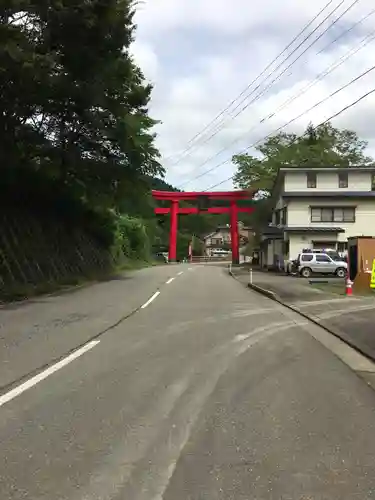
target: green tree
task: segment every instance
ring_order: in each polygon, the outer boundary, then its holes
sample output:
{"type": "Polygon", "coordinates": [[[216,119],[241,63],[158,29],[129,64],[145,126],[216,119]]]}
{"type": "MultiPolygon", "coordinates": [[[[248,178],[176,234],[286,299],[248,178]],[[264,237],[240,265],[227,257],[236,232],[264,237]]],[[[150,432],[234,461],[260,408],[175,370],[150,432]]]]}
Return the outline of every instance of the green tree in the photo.
{"type": "Polygon", "coordinates": [[[367,143],[359,139],[356,133],[350,130],[339,130],[328,123],[314,128],[311,123],[300,137],[295,134],[282,132],[267,139],[256,148],[259,155],[253,156],[246,154],[234,156],[232,160],[237,168],[233,183],[238,187],[243,189],[250,188],[258,189],[264,194],[257,202],[255,210],[246,220],[247,224],[253,227],[258,234],[255,239],[254,244],[258,244],[259,230],[269,222],[272,205],[272,201],[268,196],[280,167],[330,167],[334,166],[351,167],[373,164],[373,159],[366,156],[365,151],[367,143]]]}
{"type": "Polygon", "coordinates": [[[366,156],[365,151],[367,143],[359,139],[356,133],[350,130],[339,130],[328,123],[315,128],[310,124],[301,136],[293,134],[282,132],[267,139],[256,148],[260,156],[252,156],[247,154],[235,155],[232,160],[237,168],[234,178],[234,182],[237,187],[246,188],[250,187],[266,191],[270,190],[278,171],[281,166],[294,167],[328,167],[336,166],[349,167],[359,165],[368,165],[373,163],[373,159],[366,156]]]}
{"type": "Polygon", "coordinates": [[[28,167],[63,185],[72,196],[94,207],[110,208],[118,206],[131,185],[141,189],[141,180],[145,174],[163,175],[163,169],[158,161],[159,154],[154,144],[152,129],[156,122],[148,116],[148,104],[152,88],[145,83],[142,73],[132,59],[128,49],[134,37],[134,3],[127,0],[109,0],[86,2],[79,0],[54,0],[50,2],[31,0],[6,0],[0,8],[2,43],[0,49],[0,153],[3,168],[10,169],[13,176],[17,167],[28,167]]]}

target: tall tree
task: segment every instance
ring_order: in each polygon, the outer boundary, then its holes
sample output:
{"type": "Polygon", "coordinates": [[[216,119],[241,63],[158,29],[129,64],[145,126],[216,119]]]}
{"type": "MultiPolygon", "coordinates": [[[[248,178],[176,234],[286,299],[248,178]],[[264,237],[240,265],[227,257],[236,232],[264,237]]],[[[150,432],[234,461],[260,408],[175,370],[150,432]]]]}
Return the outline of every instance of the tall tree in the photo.
{"type": "Polygon", "coordinates": [[[283,132],[270,137],[256,148],[259,156],[246,155],[235,155],[232,160],[237,169],[234,179],[235,186],[245,189],[251,187],[260,190],[265,195],[258,202],[257,208],[249,217],[249,223],[257,232],[269,222],[270,215],[272,208],[272,201],[267,196],[271,189],[278,171],[281,166],[294,167],[330,167],[334,166],[351,167],[373,164],[374,160],[364,155],[367,143],[359,139],[356,133],[350,130],[339,130],[328,123],[314,128],[310,123],[303,135],[290,134],[283,132]]]}
{"type": "Polygon", "coordinates": [[[329,123],[316,127],[308,126],[304,134],[300,136],[283,132],[270,137],[263,143],[256,148],[260,156],[244,155],[235,155],[232,160],[237,169],[234,179],[235,185],[242,188],[250,187],[267,191],[271,188],[278,170],[281,166],[296,167],[306,166],[315,167],[344,166],[369,165],[375,161],[364,154],[368,143],[359,139],[356,133],[350,130],[339,130],[329,123]]]}
{"type": "Polygon", "coordinates": [[[158,161],[159,154],[154,144],[154,135],[151,130],[156,122],[147,115],[151,89],[128,51],[134,35],[134,2],[127,0],[95,0],[88,2],[80,0],[53,0],[47,3],[36,0],[7,0],[0,9],[1,28],[3,43],[0,49],[0,154],[6,167],[29,166],[65,186],[76,197],[94,206],[117,207],[129,187],[139,183],[145,174],[162,175],[163,169],[158,161]]]}

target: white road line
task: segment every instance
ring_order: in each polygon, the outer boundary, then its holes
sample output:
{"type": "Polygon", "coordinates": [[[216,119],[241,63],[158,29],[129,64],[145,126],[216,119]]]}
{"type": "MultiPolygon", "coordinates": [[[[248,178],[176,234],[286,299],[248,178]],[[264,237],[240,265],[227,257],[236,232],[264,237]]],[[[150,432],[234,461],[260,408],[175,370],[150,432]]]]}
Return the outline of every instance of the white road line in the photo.
{"type": "Polygon", "coordinates": [[[190,271],[194,269],[191,267],[187,269],[189,270],[187,271],[190,271]]]}
{"type": "Polygon", "coordinates": [[[179,276],[183,274],[183,271],[182,271],[178,273],[177,276],[179,276]]]}
{"type": "Polygon", "coordinates": [[[16,387],[0,397],[0,407],[12,400],[48,377],[59,370],[67,365],[77,358],[81,356],[85,353],[90,350],[97,345],[101,341],[97,340],[88,343],[75,351],[62,360],[51,366],[42,372],[28,380],[22,384],[16,387]]]}
{"type": "Polygon", "coordinates": [[[150,304],[151,304],[160,293],[160,291],[155,292],[152,296],[151,296],[149,300],[144,303],[141,307],[141,309],[147,308],[146,307],[150,304]]]}
{"type": "Polygon", "coordinates": [[[301,327],[306,325],[309,323],[305,320],[300,321],[293,321],[285,322],[271,323],[267,325],[256,328],[250,332],[246,334],[238,334],[233,338],[233,342],[241,342],[261,333],[270,333],[274,331],[276,332],[297,327],[301,327]]]}
{"type": "Polygon", "coordinates": [[[170,284],[171,282],[175,280],[175,277],[170,278],[167,282],[166,280],[166,284],[170,284]]]}

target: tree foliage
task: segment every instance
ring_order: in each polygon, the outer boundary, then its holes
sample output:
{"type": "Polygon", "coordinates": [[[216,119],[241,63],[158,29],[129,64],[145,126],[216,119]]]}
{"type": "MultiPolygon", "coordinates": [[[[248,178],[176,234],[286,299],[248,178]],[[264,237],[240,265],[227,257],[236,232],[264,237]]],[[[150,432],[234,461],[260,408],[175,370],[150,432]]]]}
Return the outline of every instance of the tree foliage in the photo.
{"type": "Polygon", "coordinates": [[[130,185],[137,185],[144,175],[159,175],[164,173],[158,161],[159,154],[154,144],[152,129],[156,122],[147,115],[151,89],[128,52],[134,35],[134,3],[127,0],[107,0],[84,2],[80,0],[54,0],[47,2],[32,0],[6,0],[0,9],[1,32],[0,61],[0,158],[4,176],[17,177],[17,169],[27,168],[63,185],[70,195],[94,207],[111,208],[118,207],[130,185]]]}
{"type": "Polygon", "coordinates": [[[372,164],[374,160],[364,155],[367,143],[359,139],[356,133],[350,130],[339,130],[328,123],[314,128],[311,124],[300,137],[295,134],[282,132],[270,137],[256,148],[259,155],[253,156],[245,154],[241,155],[235,155],[232,160],[237,169],[234,179],[235,185],[244,189],[249,187],[267,191],[271,188],[280,166],[295,167],[349,167],[357,165],[367,165],[372,164]]]}
{"type": "MultiPolygon", "coordinates": [[[[116,246],[126,255],[134,255],[134,249],[146,244],[146,237],[162,245],[167,244],[169,228],[167,217],[164,225],[158,225],[154,213],[155,204],[150,189],[174,189],[159,179],[164,173],[155,144],[153,128],[156,123],[148,114],[148,105],[152,89],[130,55],[129,49],[135,34],[134,15],[135,3],[131,0],[49,0],[4,0],[0,7],[0,194],[15,199],[22,195],[33,209],[55,211],[86,227],[98,226],[96,231],[108,245],[116,246]]],[[[179,218],[179,252],[186,255],[188,243],[193,235],[200,236],[227,222],[227,216],[200,215],[179,218]]]]}
{"type": "Polygon", "coordinates": [[[295,134],[282,132],[267,139],[256,148],[258,155],[254,156],[246,154],[233,156],[232,160],[237,168],[233,183],[240,188],[245,189],[250,187],[261,191],[264,195],[257,203],[256,209],[249,217],[247,221],[257,232],[268,223],[272,207],[272,200],[267,197],[272,187],[280,167],[351,167],[373,164],[374,160],[365,155],[367,143],[361,140],[354,131],[334,128],[329,122],[315,128],[310,124],[301,136],[295,134]]]}

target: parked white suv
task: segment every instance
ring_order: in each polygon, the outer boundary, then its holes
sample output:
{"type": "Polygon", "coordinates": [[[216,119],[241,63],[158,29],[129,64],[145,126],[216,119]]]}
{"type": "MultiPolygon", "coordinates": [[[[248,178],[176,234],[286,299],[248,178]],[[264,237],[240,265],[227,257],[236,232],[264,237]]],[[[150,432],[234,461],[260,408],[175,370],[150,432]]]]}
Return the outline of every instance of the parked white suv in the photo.
{"type": "Polygon", "coordinates": [[[310,252],[308,253],[302,253],[298,255],[296,262],[296,268],[298,265],[298,273],[305,278],[309,278],[313,273],[322,274],[332,274],[343,279],[346,275],[348,266],[346,261],[338,260],[336,255],[331,256],[327,253],[314,253],[310,252]]]}
{"type": "Polygon", "coordinates": [[[297,269],[296,268],[297,260],[301,254],[327,254],[332,260],[340,262],[345,262],[345,258],[339,255],[339,253],[334,249],[327,248],[325,249],[312,249],[306,248],[301,250],[301,252],[296,259],[290,260],[285,262],[285,271],[287,274],[296,273],[297,269]]]}

